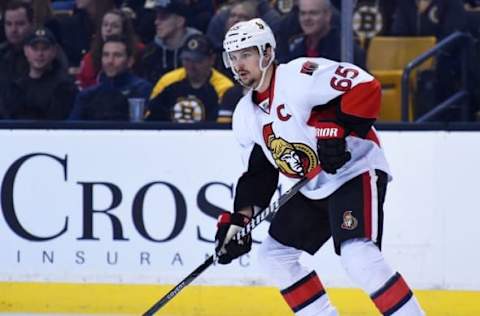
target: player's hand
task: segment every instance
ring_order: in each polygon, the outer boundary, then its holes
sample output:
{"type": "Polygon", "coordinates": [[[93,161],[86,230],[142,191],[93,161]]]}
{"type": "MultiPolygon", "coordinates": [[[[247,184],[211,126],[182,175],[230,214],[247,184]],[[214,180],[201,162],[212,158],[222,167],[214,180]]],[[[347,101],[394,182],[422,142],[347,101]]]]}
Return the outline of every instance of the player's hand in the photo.
{"type": "Polygon", "coordinates": [[[333,121],[320,121],[315,124],[317,140],[317,152],[322,169],[328,173],[335,174],[339,168],[340,168],[351,159],[351,154],[346,147],[346,139],[347,133],[344,127],[333,121]]]}
{"type": "Polygon", "coordinates": [[[234,259],[250,251],[252,243],[252,239],[250,234],[237,241],[232,239],[234,235],[249,223],[251,219],[248,217],[239,213],[222,212],[218,219],[217,230],[215,237],[216,246],[215,251],[219,256],[217,261],[221,264],[228,264],[234,259]]]}

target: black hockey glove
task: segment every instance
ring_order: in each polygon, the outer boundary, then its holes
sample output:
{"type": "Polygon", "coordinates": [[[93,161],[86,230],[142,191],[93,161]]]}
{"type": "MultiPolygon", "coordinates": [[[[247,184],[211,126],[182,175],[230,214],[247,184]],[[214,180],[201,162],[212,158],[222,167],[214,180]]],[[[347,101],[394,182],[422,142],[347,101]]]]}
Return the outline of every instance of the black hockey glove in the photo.
{"type": "Polygon", "coordinates": [[[333,174],[347,162],[351,159],[351,154],[346,147],[346,137],[348,133],[346,132],[344,127],[333,121],[320,121],[315,124],[317,139],[317,152],[322,169],[328,173],[333,174]]]}
{"type": "Polygon", "coordinates": [[[218,255],[219,253],[218,262],[221,264],[228,264],[234,259],[250,251],[252,243],[252,239],[250,234],[237,241],[238,240],[232,240],[233,236],[250,222],[250,218],[239,213],[222,212],[218,219],[217,230],[215,237],[216,246],[215,250],[218,255]]]}

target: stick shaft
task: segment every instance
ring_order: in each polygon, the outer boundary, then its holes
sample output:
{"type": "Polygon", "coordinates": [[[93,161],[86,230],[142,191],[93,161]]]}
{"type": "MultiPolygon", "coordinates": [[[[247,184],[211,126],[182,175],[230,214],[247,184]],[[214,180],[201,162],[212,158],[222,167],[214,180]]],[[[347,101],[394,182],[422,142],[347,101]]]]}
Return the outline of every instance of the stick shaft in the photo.
{"type": "Polygon", "coordinates": [[[312,170],[303,178],[296,183],[292,187],[279,197],[279,199],[273,202],[266,208],[261,211],[256,215],[252,219],[245,227],[234,236],[234,239],[238,240],[247,235],[269,216],[277,212],[281,206],[282,206],[296,194],[308,181],[314,177],[321,171],[320,166],[318,166],[312,170]]]}
{"type": "MultiPolygon", "coordinates": [[[[238,240],[247,235],[270,215],[275,213],[303,187],[308,181],[314,177],[321,171],[320,166],[318,166],[312,170],[303,178],[296,183],[292,187],[279,197],[279,199],[273,202],[266,208],[261,211],[256,215],[252,219],[245,227],[233,237],[238,240]]],[[[158,301],[148,310],[142,316],[152,316],[172,299],[184,288],[194,281],[197,277],[217,260],[219,254],[216,254],[211,256],[186,277],[171,290],[158,301]]]]}
{"type": "Polygon", "coordinates": [[[171,290],[151,307],[151,308],[144,313],[143,316],[152,316],[160,309],[176,296],[182,289],[191,283],[204,271],[211,265],[213,264],[214,260],[214,256],[212,255],[203,263],[199,266],[179,283],[171,290]]]}

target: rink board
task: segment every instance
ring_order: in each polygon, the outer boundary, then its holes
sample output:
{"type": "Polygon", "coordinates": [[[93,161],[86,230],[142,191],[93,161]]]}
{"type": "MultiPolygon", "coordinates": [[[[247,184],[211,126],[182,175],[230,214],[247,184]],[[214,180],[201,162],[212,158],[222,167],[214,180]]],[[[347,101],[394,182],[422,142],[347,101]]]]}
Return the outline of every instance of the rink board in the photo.
{"type": "MultiPolygon", "coordinates": [[[[71,313],[140,314],[170,289],[166,284],[175,284],[191,272],[213,251],[216,217],[212,210],[231,209],[236,180],[243,170],[231,131],[25,131],[2,130],[0,140],[6,150],[0,156],[0,174],[4,196],[0,221],[0,312],[71,313]],[[100,214],[107,209],[110,215],[100,214]]],[[[478,272],[479,252],[472,250],[472,245],[480,243],[477,224],[480,132],[381,132],[394,178],[388,190],[385,206],[385,230],[382,250],[386,258],[417,292],[420,300],[429,315],[480,316],[480,276],[478,272]],[[463,163],[451,165],[460,157],[463,163]]],[[[251,252],[229,265],[212,267],[176,298],[158,315],[213,316],[275,316],[292,315],[276,290],[270,287],[255,258],[259,246],[255,243],[251,252]]],[[[329,241],[314,257],[302,256],[301,261],[317,271],[343,316],[354,315],[378,315],[368,297],[354,289],[329,241]]],[[[268,225],[261,224],[254,232],[254,240],[261,241],[267,234],[268,225]]],[[[278,197],[292,183],[282,182],[273,198],[278,197]]]]}
{"type": "MultiPolygon", "coordinates": [[[[59,313],[72,313],[93,314],[98,313],[139,315],[170,290],[172,286],[102,284],[90,285],[46,283],[0,283],[0,312],[59,313]]],[[[157,315],[174,316],[243,316],[247,315],[264,316],[282,316],[293,315],[276,289],[269,287],[254,287],[188,286],[161,310],[157,315]]],[[[431,291],[421,290],[415,292],[423,307],[429,316],[469,316],[480,315],[480,292],[466,291],[431,291]]],[[[367,296],[359,290],[353,289],[328,289],[328,293],[340,312],[342,316],[373,316],[379,314],[367,296]]]]}

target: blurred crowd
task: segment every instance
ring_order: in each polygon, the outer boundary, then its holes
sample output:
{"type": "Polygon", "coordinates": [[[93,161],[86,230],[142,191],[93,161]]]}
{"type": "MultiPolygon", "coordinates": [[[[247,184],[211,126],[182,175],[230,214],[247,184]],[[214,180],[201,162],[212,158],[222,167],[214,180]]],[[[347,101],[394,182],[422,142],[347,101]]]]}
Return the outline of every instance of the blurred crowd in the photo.
{"type": "MultiPolygon", "coordinates": [[[[0,0],[0,118],[14,120],[131,120],[164,121],[183,123],[209,121],[229,124],[236,103],[245,91],[235,81],[229,69],[225,68],[222,61],[222,43],[225,32],[236,22],[261,17],[270,25],[276,36],[277,44],[276,56],[279,62],[287,62],[300,56],[321,57],[340,60],[341,0],[112,0],[0,0]],[[132,103],[139,108],[134,115],[132,103]]],[[[359,0],[355,2],[354,26],[354,63],[368,70],[366,56],[369,40],[376,36],[435,36],[439,41],[456,30],[469,32],[476,39],[480,39],[480,0],[359,0]]],[[[442,76],[459,76],[455,56],[443,62],[448,66],[442,76]]],[[[474,75],[479,72],[478,47],[475,40],[471,70],[474,75]]],[[[477,85],[471,85],[472,114],[479,102],[477,85]]]]}

